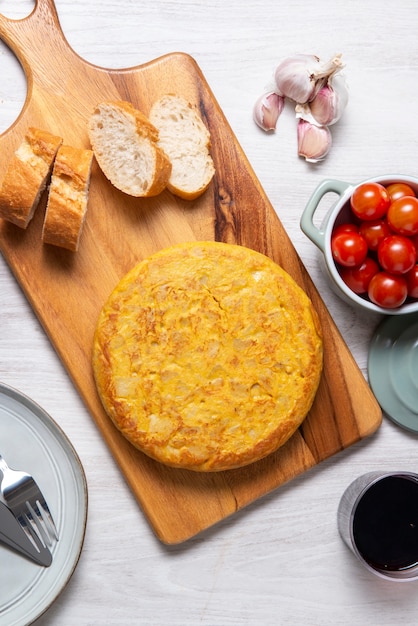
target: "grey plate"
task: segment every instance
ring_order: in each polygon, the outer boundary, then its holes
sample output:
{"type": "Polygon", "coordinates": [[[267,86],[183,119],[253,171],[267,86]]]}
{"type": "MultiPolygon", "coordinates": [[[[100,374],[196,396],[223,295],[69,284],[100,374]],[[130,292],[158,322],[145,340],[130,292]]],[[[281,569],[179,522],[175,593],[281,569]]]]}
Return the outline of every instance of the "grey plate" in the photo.
{"type": "Polygon", "coordinates": [[[26,471],[33,475],[45,496],[58,529],[59,540],[53,548],[53,561],[49,569],[39,566],[0,544],[0,626],[21,626],[31,624],[50,607],[68,582],[79,560],[85,534],[87,515],[87,486],[84,471],[75,451],[65,434],[47,413],[31,400],[19,392],[0,383],[0,451],[11,467],[26,471]]]}
{"type": "Polygon", "coordinates": [[[379,325],[371,342],[368,361],[368,375],[371,388],[385,414],[393,421],[409,431],[418,432],[418,313],[402,316],[388,317],[379,325]]]}

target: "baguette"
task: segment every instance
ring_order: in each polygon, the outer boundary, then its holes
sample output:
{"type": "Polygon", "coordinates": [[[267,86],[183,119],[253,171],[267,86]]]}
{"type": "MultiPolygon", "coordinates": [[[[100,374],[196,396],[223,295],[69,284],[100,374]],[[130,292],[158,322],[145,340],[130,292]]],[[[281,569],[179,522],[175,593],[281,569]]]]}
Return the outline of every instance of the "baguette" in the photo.
{"type": "Polygon", "coordinates": [[[89,120],[88,127],[89,138],[97,161],[102,171],[114,186],[125,193],[135,197],[148,197],[157,195],[166,188],[171,171],[171,164],[164,152],[157,146],[158,132],[145,116],[139,111],[135,109],[131,103],[123,101],[103,102],[97,105],[89,120]]]}
{"type": "Polygon", "coordinates": [[[159,135],[158,144],[168,156],[172,165],[172,170],[167,187],[174,194],[186,200],[192,200],[202,195],[209,185],[214,175],[215,169],[210,153],[210,134],[197,111],[192,105],[182,98],[175,95],[165,95],[152,106],[149,117],[152,124],[158,129],[159,135]]]}
{"type": "Polygon", "coordinates": [[[0,217],[15,224],[25,230],[33,216],[43,192],[48,182],[56,153],[62,142],[62,138],[41,129],[30,127],[20,145],[14,154],[7,169],[0,191],[0,217]]]}
{"type": "Polygon", "coordinates": [[[52,173],[47,206],[42,233],[43,242],[68,249],[77,252],[87,209],[89,186],[93,156],[93,150],[79,149],[69,146],[63,145],[57,152],[52,173]]]}

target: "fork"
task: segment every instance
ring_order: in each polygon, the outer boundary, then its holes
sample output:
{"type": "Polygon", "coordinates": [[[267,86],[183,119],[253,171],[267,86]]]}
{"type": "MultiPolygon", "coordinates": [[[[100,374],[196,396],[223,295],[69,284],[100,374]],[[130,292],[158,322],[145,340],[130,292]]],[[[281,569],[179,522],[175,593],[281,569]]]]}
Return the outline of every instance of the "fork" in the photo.
{"type": "Polygon", "coordinates": [[[0,471],[2,475],[0,482],[0,498],[12,512],[34,547],[39,552],[44,548],[52,545],[54,539],[58,541],[58,533],[53,519],[45,499],[39,487],[32,476],[26,472],[15,470],[10,468],[4,458],[0,454],[0,471]]]}

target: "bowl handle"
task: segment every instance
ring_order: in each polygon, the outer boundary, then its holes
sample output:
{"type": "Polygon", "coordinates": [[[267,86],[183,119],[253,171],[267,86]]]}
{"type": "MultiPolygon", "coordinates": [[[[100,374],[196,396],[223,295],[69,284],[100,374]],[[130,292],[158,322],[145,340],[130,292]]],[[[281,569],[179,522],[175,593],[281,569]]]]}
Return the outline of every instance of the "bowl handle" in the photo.
{"type": "Polygon", "coordinates": [[[341,181],[330,179],[322,181],[314,191],[307,204],[302,214],[300,222],[300,226],[305,235],[319,248],[324,252],[325,242],[325,230],[326,222],[320,229],[315,225],[313,220],[315,212],[317,209],[324,195],[330,192],[334,192],[341,196],[343,195],[347,188],[351,187],[351,184],[341,181]]]}

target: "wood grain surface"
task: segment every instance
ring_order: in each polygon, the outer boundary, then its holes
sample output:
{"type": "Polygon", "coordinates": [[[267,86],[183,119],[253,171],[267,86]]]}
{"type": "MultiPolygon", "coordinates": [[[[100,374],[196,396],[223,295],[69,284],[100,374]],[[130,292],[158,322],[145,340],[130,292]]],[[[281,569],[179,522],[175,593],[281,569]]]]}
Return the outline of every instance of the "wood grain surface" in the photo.
{"type": "Polygon", "coordinates": [[[128,197],[111,186],[95,164],[93,168],[88,212],[79,252],[75,254],[40,243],[45,200],[26,232],[4,221],[0,226],[0,248],[83,399],[119,466],[159,539],[168,544],[182,542],[336,453],[374,432],[381,423],[381,411],[246,158],[201,71],[192,57],[181,53],[168,54],[143,65],[121,70],[104,69],[88,63],[75,54],[64,38],[52,0],[38,0],[31,15],[22,20],[13,21],[0,16],[0,37],[15,53],[23,66],[28,82],[28,95],[21,114],[15,124],[0,137],[0,180],[13,153],[29,125],[39,126],[63,137],[64,142],[79,147],[89,147],[85,124],[96,102],[107,99],[126,99],[147,114],[153,102],[165,93],[177,93],[197,105],[211,134],[216,176],[210,189],[197,201],[189,203],[164,192],[158,197],[146,200],[128,197]],[[313,408],[301,428],[284,447],[264,460],[240,470],[204,475],[167,468],[149,459],[136,450],[117,432],[104,412],[95,390],[91,365],[92,338],[99,311],[118,280],[137,262],[157,250],[175,243],[192,240],[216,240],[244,245],[266,254],[287,270],[311,297],[320,316],[324,337],[324,373],[313,408]]]}

